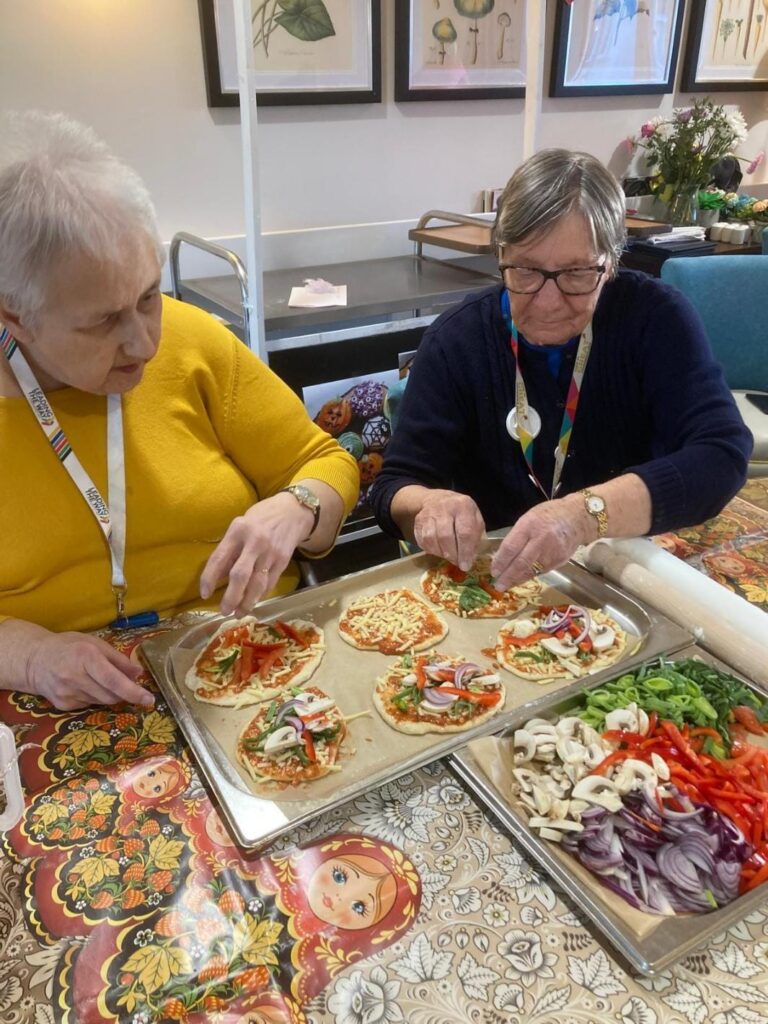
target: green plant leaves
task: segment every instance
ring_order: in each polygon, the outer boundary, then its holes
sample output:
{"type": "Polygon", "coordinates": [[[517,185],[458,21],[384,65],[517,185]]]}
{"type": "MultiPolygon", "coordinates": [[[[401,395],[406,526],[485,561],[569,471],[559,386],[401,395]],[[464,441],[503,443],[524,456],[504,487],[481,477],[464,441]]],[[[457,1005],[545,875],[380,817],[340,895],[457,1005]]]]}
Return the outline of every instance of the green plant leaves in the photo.
{"type": "Polygon", "coordinates": [[[283,11],[275,17],[274,21],[296,38],[308,42],[315,41],[335,35],[335,31],[332,21],[325,5],[321,0],[278,0],[283,11]]]}

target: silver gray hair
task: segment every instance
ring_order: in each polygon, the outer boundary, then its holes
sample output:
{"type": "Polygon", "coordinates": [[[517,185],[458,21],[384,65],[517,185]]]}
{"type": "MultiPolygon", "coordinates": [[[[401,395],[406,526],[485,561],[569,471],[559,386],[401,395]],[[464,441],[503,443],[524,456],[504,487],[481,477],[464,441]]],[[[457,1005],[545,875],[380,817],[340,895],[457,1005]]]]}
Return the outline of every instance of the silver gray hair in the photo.
{"type": "Polygon", "coordinates": [[[590,227],[597,254],[610,258],[615,270],[623,249],[626,235],[624,195],[616,179],[596,158],[586,153],[554,148],[540,151],[523,163],[510,178],[499,201],[492,239],[498,250],[505,245],[522,243],[545,233],[571,212],[581,212],[590,227]]]}
{"type": "Polygon", "coordinates": [[[91,129],[60,114],[33,112],[4,114],[0,123],[0,303],[31,323],[44,307],[49,276],[55,265],[71,253],[80,253],[107,261],[118,260],[128,234],[144,231],[155,245],[161,265],[166,257],[158,232],[154,208],[145,185],[133,170],[119,160],[91,129]]]}

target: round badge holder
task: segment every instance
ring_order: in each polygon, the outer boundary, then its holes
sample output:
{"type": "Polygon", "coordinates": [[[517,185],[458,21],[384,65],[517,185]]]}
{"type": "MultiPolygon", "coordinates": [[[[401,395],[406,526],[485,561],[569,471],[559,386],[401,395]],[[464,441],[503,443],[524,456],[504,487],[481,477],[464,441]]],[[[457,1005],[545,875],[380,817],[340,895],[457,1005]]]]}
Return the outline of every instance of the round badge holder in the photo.
{"type": "MultiPolygon", "coordinates": [[[[541,430],[541,419],[537,411],[529,405],[527,413],[527,429],[532,438],[537,437],[541,430]]],[[[506,418],[506,429],[508,433],[514,440],[519,441],[520,439],[518,428],[517,409],[512,407],[506,418]]]]}

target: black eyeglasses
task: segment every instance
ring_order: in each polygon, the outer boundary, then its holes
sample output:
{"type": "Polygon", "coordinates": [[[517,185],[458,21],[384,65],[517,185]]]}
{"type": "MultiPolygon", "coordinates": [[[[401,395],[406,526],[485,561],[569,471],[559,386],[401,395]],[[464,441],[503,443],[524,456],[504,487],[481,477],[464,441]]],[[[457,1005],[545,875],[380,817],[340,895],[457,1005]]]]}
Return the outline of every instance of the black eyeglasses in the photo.
{"type": "Polygon", "coordinates": [[[606,269],[605,265],[580,268],[567,268],[556,271],[552,271],[536,268],[514,266],[510,264],[499,264],[499,270],[509,291],[518,294],[533,294],[541,290],[548,279],[553,280],[561,292],[566,295],[586,295],[596,290],[606,269]]]}

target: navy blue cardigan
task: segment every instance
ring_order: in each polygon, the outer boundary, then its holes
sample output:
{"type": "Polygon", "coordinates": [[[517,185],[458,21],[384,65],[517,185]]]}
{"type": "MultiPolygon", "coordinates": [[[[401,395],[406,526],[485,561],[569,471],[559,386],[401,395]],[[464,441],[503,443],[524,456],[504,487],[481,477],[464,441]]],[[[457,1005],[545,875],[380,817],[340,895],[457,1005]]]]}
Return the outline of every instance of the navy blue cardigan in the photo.
{"type": "MultiPolygon", "coordinates": [[[[602,289],[593,320],[593,345],[585,375],[559,497],[631,471],[643,479],[652,498],[651,534],[696,524],[718,513],[744,482],[753,439],[741,419],[695,310],[679,292],[656,279],[631,271],[622,271],[602,289]]],[[[507,434],[505,420],[514,403],[514,363],[500,306],[500,286],[475,294],[441,316],[426,330],[414,361],[396,429],[383,468],[369,495],[377,520],[386,532],[400,535],[389,511],[396,490],[411,483],[451,489],[474,497],[489,530],[507,526],[543,498],[530,479],[520,445],[507,434]]],[[[565,398],[575,356],[574,347],[564,352],[558,378],[548,369],[546,351],[520,346],[521,360],[529,401],[543,419],[542,431],[534,443],[534,467],[545,488],[550,486],[565,398]]]]}

